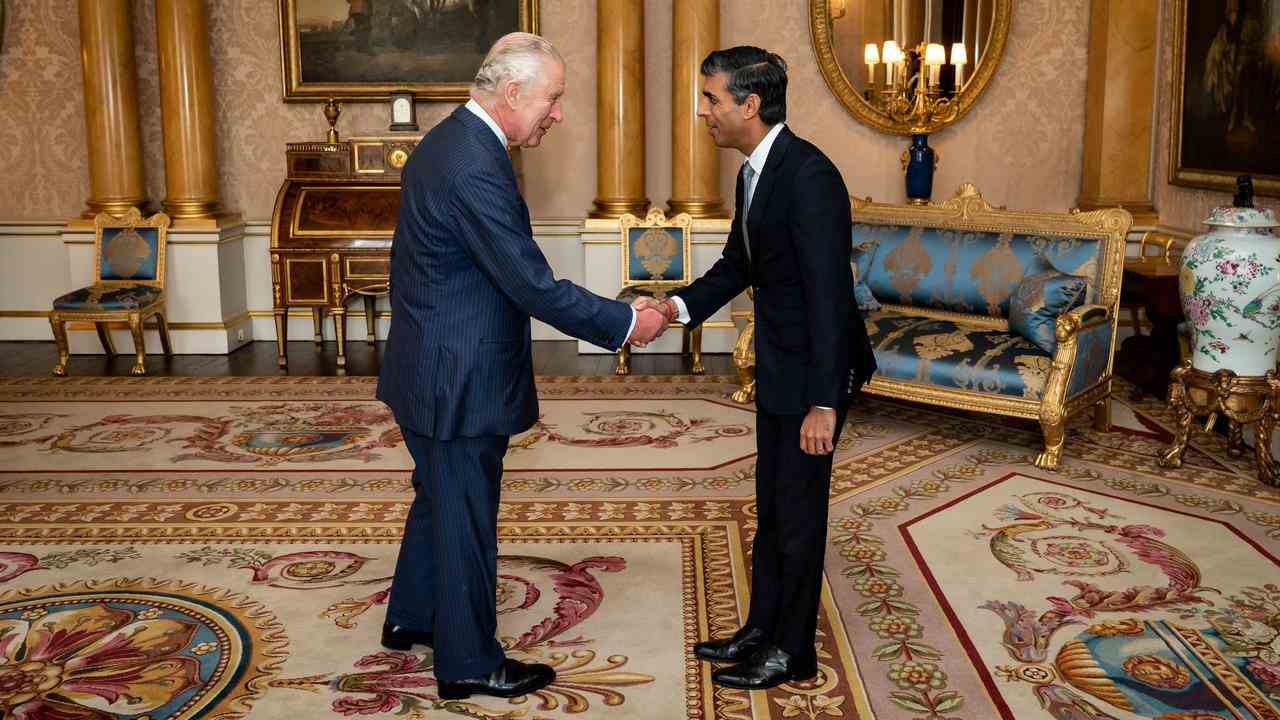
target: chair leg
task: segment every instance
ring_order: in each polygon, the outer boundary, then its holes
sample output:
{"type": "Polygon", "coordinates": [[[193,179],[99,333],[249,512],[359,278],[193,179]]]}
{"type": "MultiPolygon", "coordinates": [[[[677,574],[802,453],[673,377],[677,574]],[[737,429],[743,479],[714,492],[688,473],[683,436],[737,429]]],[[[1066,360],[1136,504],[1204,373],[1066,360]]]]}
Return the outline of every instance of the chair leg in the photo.
{"type": "Polygon", "coordinates": [[[1142,328],[1139,315],[1139,309],[1135,306],[1130,308],[1130,312],[1133,331],[1135,336],[1142,336],[1142,328]]]}
{"type": "Polygon", "coordinates": [[[702,337],[703,327],[700,325],[690,330],[686,331],[689,337],[688,338],[692,360],[692,366],[691,370],[692,374],[699,375],[705,374],[705,369],[702,359],[702,337]]]}
{"type": "Polygon", "coordinates": [[[135,364],[131,369],[131,373],[138,376],[145,375],[146,371],[145,366],[145,346],[141,314],[129,314],[129,324],[135,347],[136,360],[135,364]]]}
{"type": "Polygon", "coordinates": [[[1093,411],[1094,412],[1093,421],[1094,429],[1099,432],[1109,432],[1111,427],[1111,398],[1107,397],[1095,404],[1093,411]]]}
{"type": "Polygon", "coordinates": [[[364,297],[365,314],[367,333],[367,344],[371,346],[375,345],[376,341],[376,296],[366,295],[364,297]]]}
{"type": "Polygon", "coordinates": [[[625,344],[622,348],[617,351],[617,361],[615,371],[615,375],[629,375],[631,371],[630,362],[631,349],[629,344],[625,344]]]}
{"type": "Polygon", "coordinates": [[[323,308],[316,307],[312,310],[314,333],[314,342],[317,347],[323,346],[323,327],[324,315],[323,308]]]}
{"type": "Polygon", "coordinates": [[[163,313],[156,313],[155,317],[160,340],[163,352],[167,357],[173,354],[167,321],[163,313]]]}
{"type": "Polygon", "coordinates": [[[104,322],[94,322],[95,329],[105,353],[109,358],[116,356],[116,351],[110,334],[110,330],[108,324],[104,322]]]}
{"type": "Polygon", "coordinates": [[[67,372],[67,365],[69,358],[69,348],[65,326],[65,322],[61,316],[55,313],[49,317],[59,357],[58,361],[51,373],[56,376],[65,376],[67,372]]]}

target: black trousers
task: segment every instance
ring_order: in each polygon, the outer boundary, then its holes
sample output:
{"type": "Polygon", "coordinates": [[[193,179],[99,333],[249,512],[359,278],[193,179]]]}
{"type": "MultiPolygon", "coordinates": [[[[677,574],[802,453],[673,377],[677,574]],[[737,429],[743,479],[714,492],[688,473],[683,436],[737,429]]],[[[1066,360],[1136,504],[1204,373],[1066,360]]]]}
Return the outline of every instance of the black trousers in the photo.
{"type": "MultiPolygon", "coordinates": [[[[805,415],[774,415],[762,411],[757,414],[758,456],[756,474],[756,500],[759,527],[753,543],[751,600],[747,626],[761,630],[781,649],[795,658],[814,657],[817,617],[821,592],[833,454],[815,456],[804,453],[800,445],[800,431],[805,415]]],[[[838,441],[846,415],[838,411],[833,442],[838,441]]]]}
{"type": "Polygon", "coordinates": [[[434,672],[438,680],[451,681],[488,674],[501,664],[505,654],[496,638],[497,517],[503,461],[509,438],[501,436],[442,441],[419,435],[401,426],[406,443],[416,465],[411,479],[416,494],[409,511],[388,604],[386,621],[415,631],[435,631],[434,672]]]}

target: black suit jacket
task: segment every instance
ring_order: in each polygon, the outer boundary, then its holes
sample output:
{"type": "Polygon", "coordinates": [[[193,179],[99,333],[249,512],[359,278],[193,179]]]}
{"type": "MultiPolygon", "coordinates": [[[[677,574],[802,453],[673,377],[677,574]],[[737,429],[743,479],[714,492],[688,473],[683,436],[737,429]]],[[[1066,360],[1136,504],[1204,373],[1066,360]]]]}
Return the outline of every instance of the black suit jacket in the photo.
{"type": "Polygon", "coordinates": [[[851,216],[847,189],[836,167],[819,149],[784,127],[774,141],[756,186],[747,223],[751,247],[749,262],[742,232],[743,181],[739,172],[733,224],[722,256],[706,274],[678,293],[691,316],[691,325],[699,324],[750,286],[755,288],[757,404],[763,411],[778,414],[804,413],[813,405],[844,409],[877,368],[862,316],[853,298],[851,267],[851,216]]]}
{"type": "Polygon", "coordinates": [[[566,333],[614,351],[624,343],[633,317],[629,305],[595,295],[566,280],[557,280],[533,238],[528,209],[519,193],[508,153],[488,126],[463,105],[425,135],[403,169],[400,211],[392,248],[390,275],[391,325],[376,395],[392,409],[399,423],[419,434],[439,439],[517,434],[529,428],[539,415],[531,360],[530,315],[566,333]]]}

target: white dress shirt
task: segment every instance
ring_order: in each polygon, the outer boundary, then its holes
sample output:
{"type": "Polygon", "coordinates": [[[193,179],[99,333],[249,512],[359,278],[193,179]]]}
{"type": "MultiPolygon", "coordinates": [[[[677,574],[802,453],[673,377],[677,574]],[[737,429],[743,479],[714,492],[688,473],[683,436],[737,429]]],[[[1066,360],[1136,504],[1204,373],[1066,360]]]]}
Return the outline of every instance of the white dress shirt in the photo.
{"type": "MultiPolygon", "coordinates": [[[[466,103],[464,107],[483,121],[493,132],[504,149],[508,147],[508,141],[504,132],[498,124],[480,104],[473,98],[466,103]]],[[[631,322],[623,346],[634,330],[638,317],[637,311],[633,308],[631,322]]]]}

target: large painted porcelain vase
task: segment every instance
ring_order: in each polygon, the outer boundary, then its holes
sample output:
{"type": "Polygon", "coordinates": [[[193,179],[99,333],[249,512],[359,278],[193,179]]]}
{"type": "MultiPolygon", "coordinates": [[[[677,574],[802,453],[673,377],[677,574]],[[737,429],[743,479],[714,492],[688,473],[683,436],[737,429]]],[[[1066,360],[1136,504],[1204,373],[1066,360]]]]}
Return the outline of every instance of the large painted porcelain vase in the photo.
{"type": "Polygon", "coordinates": [[[1245,376],[1262,376],[1277,366],[1277,348],[1280,343],[1280,240],[1271,231],[1278,224],[1272,210],[1227,206],[1214,209],[1205,221],[1211,230],[1189,242],[1183,254],[1179,283],[1183,311],[1192,330],[1192,367],[1210,374],[1224,368],[1245,376]]]}

